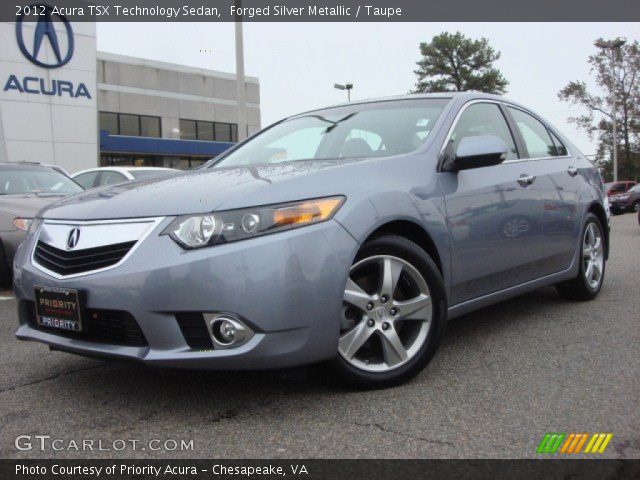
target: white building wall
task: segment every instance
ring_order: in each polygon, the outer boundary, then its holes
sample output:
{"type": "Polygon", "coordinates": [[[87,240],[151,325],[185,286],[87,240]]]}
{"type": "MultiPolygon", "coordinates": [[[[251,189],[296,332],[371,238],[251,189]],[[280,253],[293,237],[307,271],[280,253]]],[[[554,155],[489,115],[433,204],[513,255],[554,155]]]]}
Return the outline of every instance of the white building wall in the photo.
{"type": "MultiPolygon", "coordinates": [[[[29,161],[59,165],[71,172],[84,168],[95,167],[98,163],[96,49],[96,31],[94,22],[71,23],[74,39],[74,54],[68,63],[58,68],[44,68],[33,63],[21,52],[16,36],[16,24],[12,22],[1,22],[0,30],[0,161],[18,162],[29,161]],[[29,90],[39,90],[40,78],[48,90],[53,85],[52,81],[67,81],[72,83],[75,91],[81,83],[85,85],[91,99],[84,96],[74,97],[65,92],[50,95],[20,91],[11,80],[13,75],[22,88],[26,77],[38,80],[28,80],[29,90]]],[[[24,22],[22,29],[25,46],[28,51],[33,52],[36,22],[24,22]]],[[[66,28],[54,17],[54,25],[63,58],[68,48],[66,28]]],[[[45,36],[37,59],[49,63],[54,62],[55,57],[49,41],[45,36]]]]}
{"type": "MultiPolygon", "coordinates": [[[[166,138],[179,138],[179,119],[210,121],[238,124],[238,110],[236,80],[235,74],[172,64],[151,60],[131,57],[98,51],[98,109],[102,111],[157,116],[161,118],[162,128],[162,136],[166,138]]],[[[245,80],[247,104],[248,130],[251,135],[260,129],[260,87],[258,78],[247,76],[245,80]]]]}

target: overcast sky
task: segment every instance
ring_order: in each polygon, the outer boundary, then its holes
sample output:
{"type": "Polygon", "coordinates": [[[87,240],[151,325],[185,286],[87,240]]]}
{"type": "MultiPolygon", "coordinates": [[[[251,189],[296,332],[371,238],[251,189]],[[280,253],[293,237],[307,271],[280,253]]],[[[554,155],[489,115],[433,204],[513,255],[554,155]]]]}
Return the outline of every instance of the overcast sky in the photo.
{"type": "MultiPolygon", "coordinates": [[[[640,39],[640,23],[255,23],[244,23],[245,73],[259,78],[261,87],[261,110],[263,127],[289,114],[344,101],[347,93],[333,89],[333,84],[348,81],[355,83],[352,98],[359,99],[408,93],[415,85],[415,63],[419,58],[419,43],[443,31],[459,31],[471,38],[486,37],[502,55],[497,65],[509,82],[507,96],[528,106],[544,116],[562,132],[567,135],[587,154],[595,153],[595,144],[566,121],[568,117],[580,113],[579,109],[558,101],[557,92],[571,80],[584,80],[591,85],[587,57],[594,51],[593,42],[597,37],[625,36],[631,39],[640,39]]],[[[98,23],[98,50],[229,72],[235,72],[234,39],[234,25],[230,23],[98,23]]]]}

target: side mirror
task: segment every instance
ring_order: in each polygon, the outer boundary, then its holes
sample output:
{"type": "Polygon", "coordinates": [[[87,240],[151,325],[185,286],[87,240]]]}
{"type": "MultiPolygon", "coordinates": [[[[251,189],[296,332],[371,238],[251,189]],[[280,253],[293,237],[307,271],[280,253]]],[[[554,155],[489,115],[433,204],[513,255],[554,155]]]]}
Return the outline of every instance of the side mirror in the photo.
{"type": "Polygon", "coordinates": [[[457,171],[496,165],[501,163],[507,158],[508,148],[502,139],[496,136],[490,135],[463,137],[460,141],[454,155],[451,151],[446,151],[446,156],[443,166],[443,171],[457,171]]]}

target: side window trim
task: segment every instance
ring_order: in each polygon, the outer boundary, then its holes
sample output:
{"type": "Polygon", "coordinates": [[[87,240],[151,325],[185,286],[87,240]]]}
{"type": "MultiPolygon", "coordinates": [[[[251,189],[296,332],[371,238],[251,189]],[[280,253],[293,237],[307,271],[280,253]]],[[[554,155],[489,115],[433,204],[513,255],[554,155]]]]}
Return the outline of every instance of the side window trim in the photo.
{"type": "Polygon", "coordinates": [[[517,159],[505,160],[503,163],[517,162],[530,159],[522,158],[523,149],[522,149],[521,140],[514,131],[509,117],[503,102],[498,100],[488,99],[474,99],[476,100],[471,100],[462,105],[462,106],[457,113],[447,132],[439,153],[439,158],[437,166],[437,171],[442,172],[442,165],[444,161],[444,154],[446,149],[449,144],[452,135],[463,113],[472,105],[482,103],[493,104],[497,105],[499,110],[502,114],[508,129],[510,132],[516,148],[517,159]]]}
{"type": "Polygon", "coordinates": [[[516,128],[516,135],[523,148],[523,152],[526,152],[526,157],[512,160],[507,160],[503,163],[512,163],[522,161],[531,161],[564,158],[568,158],[572,157],[572,153],[556,132],[552,129],[549,126],[544,120],[530,111],[518,105],[515,105],[508,102],[502,102],[510,121],[515,127],[515,121],[509,111],[510,108],[518,110],[533,117],[544,126],[551,139],[554,144],[554,136],[563,145],[566,151],[566,155],[534,157],[529,157],[529,153],[527,149],[519,129],[516,128]]]}

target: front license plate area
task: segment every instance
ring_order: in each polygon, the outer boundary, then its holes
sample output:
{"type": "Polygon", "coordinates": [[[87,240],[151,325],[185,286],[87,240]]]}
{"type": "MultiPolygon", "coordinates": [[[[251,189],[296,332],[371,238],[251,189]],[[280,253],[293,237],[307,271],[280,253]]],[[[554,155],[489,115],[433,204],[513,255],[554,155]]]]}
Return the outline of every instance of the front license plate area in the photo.
{"type": "Polygon", "coordinates": [[[73,289],[54,287],[47,287],[35,286],[36,310],[36,319],[38,324],[44,327],[53,328],[68,331],[80,332],[83,330],[80,300],[80,296],[78,291],[73,289]]]}

